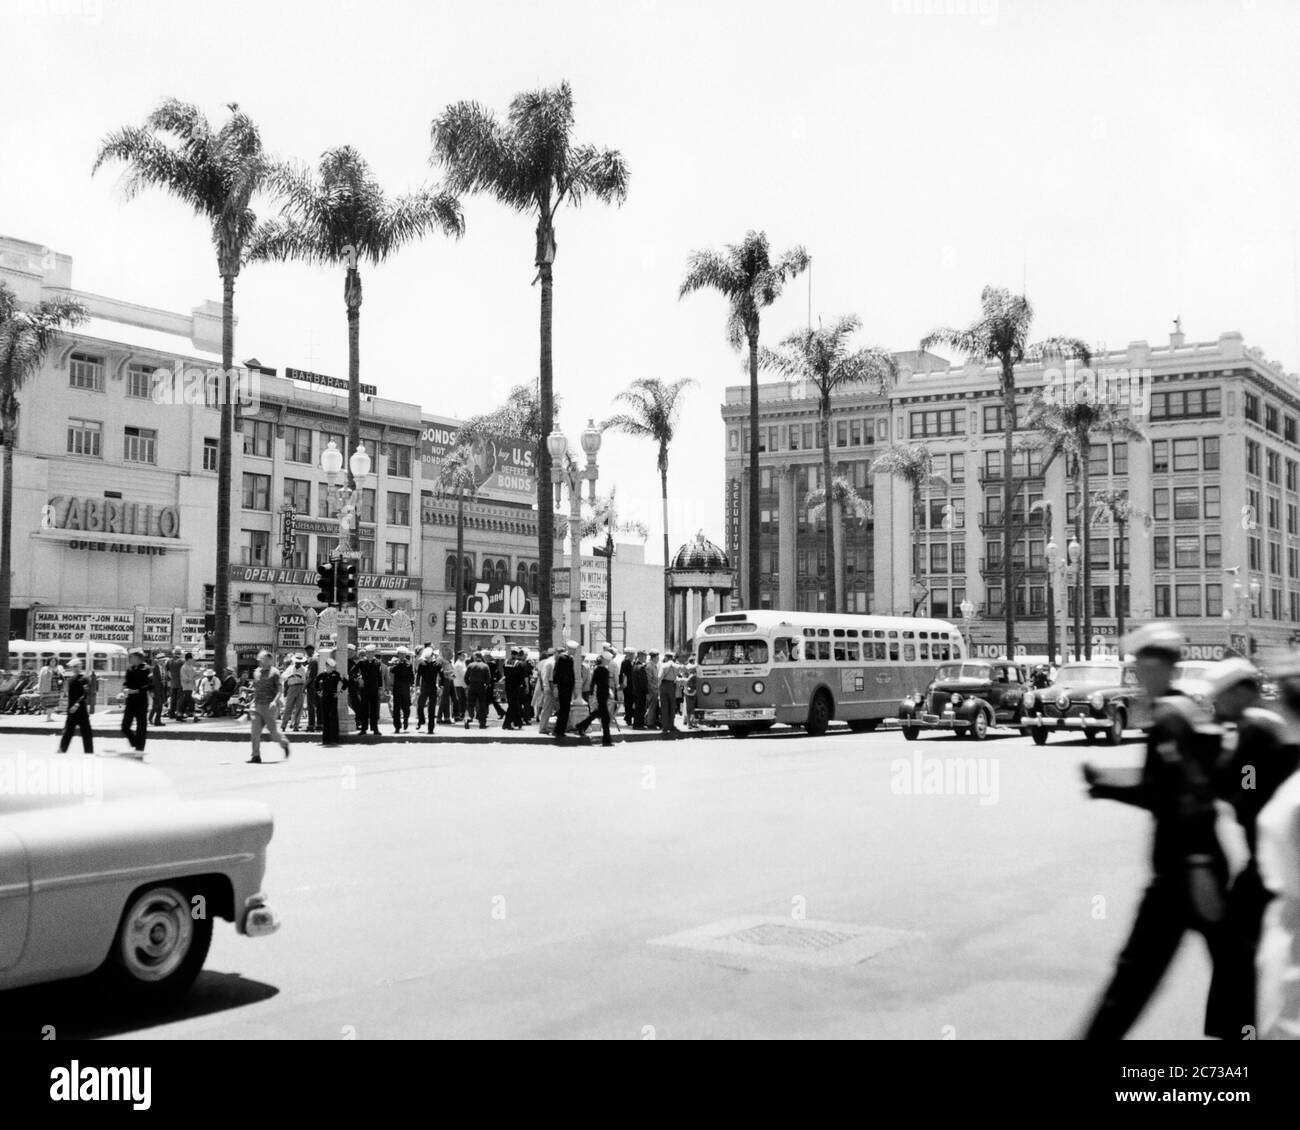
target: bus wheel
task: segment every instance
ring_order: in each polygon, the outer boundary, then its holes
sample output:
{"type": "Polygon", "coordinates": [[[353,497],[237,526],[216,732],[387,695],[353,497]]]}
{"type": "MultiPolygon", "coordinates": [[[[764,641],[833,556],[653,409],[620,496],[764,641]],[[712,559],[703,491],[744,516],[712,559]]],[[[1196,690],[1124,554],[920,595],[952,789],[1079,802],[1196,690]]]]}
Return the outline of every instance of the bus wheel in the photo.
{"type": "Polygon", "coordinates": [[[848,726],[849,730],[854,733],[862,733],[875,731],[879,724],[880,719],[860,719],[848,721],[848,726]]]}
{"type": "Polygon", "coordinates": [[[744,725],[732,725],[728,727],[730,735],[736,738],[745,738],[749,736],[752,731],[751,727],[744,725]]]}
{"type": "Polygon", "coordinates": [[[825,734],[828,728],[832,712],[830,699],[825,691],[818,691],[810,706],[805,730],[812,736],[820,736],[825,734]]]}

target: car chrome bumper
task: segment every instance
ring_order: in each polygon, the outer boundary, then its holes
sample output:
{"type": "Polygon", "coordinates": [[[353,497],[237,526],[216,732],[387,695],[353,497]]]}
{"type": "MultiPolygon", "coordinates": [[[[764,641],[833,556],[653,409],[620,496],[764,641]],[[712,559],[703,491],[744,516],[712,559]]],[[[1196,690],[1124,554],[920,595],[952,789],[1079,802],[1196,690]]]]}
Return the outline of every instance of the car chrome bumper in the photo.
{"type": "Polygon", "coordinates": [[[717,722],[721,723],[739,721],[775,721],[776,713],[774,706],[765,708],[697,709],[696,713],[707,723],[717,722]]]}
{"type": "Polygon", "coordinates": [[[1020,725],[1024,728],[1066,729],[1110,729],[1114,723],[1108,718],[1084,717],[1075,716],[1059,717],[1030,716],[1021,718],[1020,725]]]}
{"type": "Polygon", "coordinates": [[[244,925],[242,930],[247,937],[260,937],[269,935],[279,930],[280,922],[274,911],[267,906],[265,895],[260,893],[245,899],[244,925]]]}
{"type": "Polygon", "coordinates": [[[925,715],[885,719],[886,723],[894,723],[905,728],[909,727],[921,729],[959,730],[971,727],[971,721],[949,714],[939,715],[925,714],[925,715]]]}

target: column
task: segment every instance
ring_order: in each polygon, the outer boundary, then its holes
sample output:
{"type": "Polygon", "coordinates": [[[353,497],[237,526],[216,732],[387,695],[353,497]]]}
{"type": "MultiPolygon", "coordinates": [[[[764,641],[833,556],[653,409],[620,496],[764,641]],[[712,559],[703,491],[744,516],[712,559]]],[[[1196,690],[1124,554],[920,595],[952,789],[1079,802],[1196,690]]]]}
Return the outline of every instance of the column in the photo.
{"type": "Polygon", "coordinates": [[[797,577],[796,554],[797,524],[795,490],[795,475],[793,467],[787,465],[778,469],[778,499],[779,511],[778,528],[780,532],[778,569],[779,573],[779,593],[778,608],[791,610],[796,607],[796,585],[797,577]]]}
{"type": "MultiPolygon", "coordinates": [[[[841,507],[831,499],[827,504],[833,532],[833,559],[827,566],[834,571],[837,596],[840,602],[840,607],[847,607],[844,593],[845,573],[845,531],[841,507]]],[[[839,612],[839,607],[828,606],[827,612],[839,612]]]]}

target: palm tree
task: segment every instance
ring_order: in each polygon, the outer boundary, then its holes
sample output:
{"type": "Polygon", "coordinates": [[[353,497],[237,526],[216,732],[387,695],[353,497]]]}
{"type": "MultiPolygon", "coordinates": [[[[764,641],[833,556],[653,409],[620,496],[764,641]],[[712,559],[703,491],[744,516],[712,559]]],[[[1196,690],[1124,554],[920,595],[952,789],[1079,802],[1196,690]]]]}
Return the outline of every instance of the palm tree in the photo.
{"type": "Polygon", "coordinates": [[[671,596],[668,584],[668,570],[671,564],[668,513],[668,450],[674,436],[680,409],[679,398],[686,387],[698,383],[690,378],[682,378],[670,384],[656,378],[642,378],[632,382],[632,386],[616,395],[613,402],[627,405],[629,411],[611,416],[602,423],[601,430],[613,430],[654,441],[658,446],[657,465],[661,482],[661,496],[663,523],[664,597],[664,640],[666,645],[671,638],[671,596]]]}
{"type": "MultiPolygon", "coordinates": [[[[829,326],[794,331],[774,349],[761,349],[759,357],[760,367],[775,371],[790,381],[809,381],[818,391],[823,485],[832,481],[830,429],[832,396],[848,385],[866,383],[881,391],[886,390],[897,372],[897,364],[887,351],[878,347],[850,348],[849,339],[861,326],[860,318],[850,315],[839,318],[829,326]]],[[[826,549],[828,564],[827,612],[844,611],[837,587],[834,521],[826,522],[826,549]]]]}
{"type": "Polygon", "coordinates": [[[1094,522],[1106,514],[1115,523],[1118,532],[1119,550],[1116,563],[1117,583],[1116,613],[1117,619],[1117,639],[1122,639],[1125,632],[1123,595],[1125,587],[1124,576],[1126,549],[1126,531],[1129,524],[1136,520],[1144,523],[1144,528],[1150,528],[1151,515],[1136,507],[1129,497],[1127,488],[1112,488],[1094,491],[1091,498],[1095,504],[1093,514],[1094,522]]]}
{"type": "Polygon", "coordinates": [[[760,602],[759,511],[759,451],[758,360],[762,310],[772,305],[781,294],[787,282],[807,268],[810,259],[803,247],[796,246],[773,261],[766,233],[749,230],[740,244],[727,245],[723,251],[695,251],[689,255],[686,274],[679,291],[679,298],[704,288],[720,292],[730,304],[726,330],[729,343],[737,350],[748,343],[750,440],[747,547],[745,552],[747,581],[745,594],[750,607],[757,608],[760,602]]]}
{"type": "MultiPolygon", "coordinates": [[[[892,445],[872,462],[871,469],[872,474],[885,474],[902,481],[910,487],[914,510],[924,489],[927,501],[930,487],[947,488],[947,482],[944,478],[933,474],[933,454],[924,443],[892,445]]],[[[897,522],[893,522],[891,532],[897,529],[897,522]]]]}
{"type": "Polygon", "coordinates": [[[1016,408],[1015,366],[1024,361],[1039,359],[1050,354],[1066,359],[1076,357],[1088,359],[1089,348],[1077,339],[1057,337],[1032,346],[1027,343],[1034,312],[1026,297],[1013,295],[1005,288],[985,287],[981,295],[981,317],[964,329],[942,327],[932,331],[921,340],[920,347],[924,351],[935,345],[944,346],[984,364],[998,364],[1004,434],[1003,507],[1004,607],[1007,657],[1014,656],[1015,617],[1012,590],[1012,500],[1018,489],[1012,477],[1016,408]]]}
{"type": "Polygon", "coordinates": [[[316,174],[302,165],[276,164],[268,175],[268,184],[283,200],[281,217],[257,226],[247,252],[248,261],[298,261],[327,266],[346,266],[344,297],[348,327],[349,367],[348,450],[343,453],[350,486],[356,488],[348,462],[360,443],[360,394],[359,315],[363,297],[359,261],[378,266],[402,248],[436,229],[458,238],[465,232],[459,201],[449,193],[422,188],[411,194],[390,199],[375,180],[367,163],[353,147],[343,146],[324,152],[316,174]]]}
{"type": "Polygon", "coordinates": [[[119,161],[126,165],[122,186],[127,200],[152,186],[171,193],[209,223],[223,285],[222,340],[222,382],[218,464],[216,562],[214,593],[214,656],[219,667],[226,665],[229,634],[229,575],[231,526],[233,414],[234,288],[256,221],[250,202],[262,188],[271,165],[254,122],[234,103],[227,104],[231,117],[216,132],[198,107],[175,99],[166,99],[137,127],[125,127],[108,135],[102,142],[91,172],[97,172],[105,163],[119,161]]]}
{"type": "Polygon", "coordinates": [[[3,444],[3,484],[0,505],[0,671],[8,670],[8,649],[11,626],[11,571],[13,488],[13,453],[19,407],[18,394],[28,379],[38,372],[44,356],[60,329],[78,324],[87,317],[85,308],[74,300],[63,298],[45,300],[28,310],[20,310],[16,295],[7,284],[0,282],[0,440],[3,444]]]}
{"type": "MultiPolygon", "coordinates": [[[[549,436],[554,424],[552,354],[553,263],[556,255],[555,216],[563,202],[579,206],[589,197],[620,204],[626,199],[629,171],[620,152],[572,142],[574,119],[572,93],[567,81],[556,86],[523,92],[513,97],[504,125],[490,110],[467,100],[449,106],[431,125],[433,157],[448,169],[450,190],[461,194],[487,192],[515,211],[536,216],[535,281],[541,282],[539,372],[540,436],[549,436]]],[[[551,579],[554,517],[549,449],[544,442],[538,444],[538,468],[540,643],[543,648],[552,641],[551,579]]]]}
{"type": "Polygon", "coordinates": [[[1126,412],[1102,398],[1045,397],[1039,392],[1031,403],[1026,426],[1036,432],[1043,448],[1050,456],[1063,455],[1071,460],[1079,489],[1079,501],[1075,524],[1082,526],[1082,589],[1079,599],[1083,600],[1084,636],[1084,657],[1091,660],[1092,622],[1090,532],[1093,521],[1090,476],[1090,452],[1095,435],[1145,441],[1146,435],[1142,428],[1131,421],[1126,412]]]}
{"type": "MultiPolygon", "coordinates": [[[[828,513],[826,502],[828,490],[819,488],[809,493],[805,501],[809,518],[814,522],[826,519],[828,531],[832,530],[838,517],[840,523],[855,521],[862,527],[873,517],[873,508],[870,502],[861,496],[847,479],[837,476],[831,479],[830,497],[835,507],[828,513]]],[[[840,611],[845,611],[847,606],[847,575],[840,590],[840,611]]],[[[833,555],[833,546],[828,552],[828,571],[833,578],[836,572],[835,563],[838,559],[833,555]]]]}
{"type": "Polygon", "coordinates": [[[479,485],[477,477],[475,452],[471,446],[461,443],[446,454],[438,465],[433,482],[434,493],[439,497],[454,497],[456,501],[456,557],[454,598],[456,614],[453,645],[453,657],[462,650],[462,627],[465,586],[463,573],[464,559],[464,506],[466,498],[475,498],[479,485]]]}

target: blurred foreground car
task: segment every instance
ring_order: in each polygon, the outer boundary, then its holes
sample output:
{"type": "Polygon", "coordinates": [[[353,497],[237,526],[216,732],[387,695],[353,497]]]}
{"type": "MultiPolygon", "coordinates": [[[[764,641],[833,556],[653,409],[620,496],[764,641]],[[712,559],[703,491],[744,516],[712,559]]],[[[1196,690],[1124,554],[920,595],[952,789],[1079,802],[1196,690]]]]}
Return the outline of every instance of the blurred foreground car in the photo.
{"type": "Polygon", "coordinates": [[[164,774],[133,759],[79,755],[38,756],[0,752],[0,990],[97,973],[103,983],[149,1005],[170,1004],[182,995],[200,972],[211,942],[214,916],[231,921],[239,933],[252,937],[274,933],[279,924],[260,891],[274,822],[266,805],[246,800],[182,800],[164,774]]]}
{"type": "Polygon", "coordinates": [[[1089,742],[1103,737],[1109,745],[1119,745],[1127,728],[1144,728],[1151,723],[1150,698],[1138,681],[1134,665],[1109,659],[1069,663],[1062,665],[1051,687],[1026,693],[1020,722],[1023,732],[1030,734],[1035,744],[1045,744],[1050,733],[1056,731],[1082,732],[1089,742]]]}

